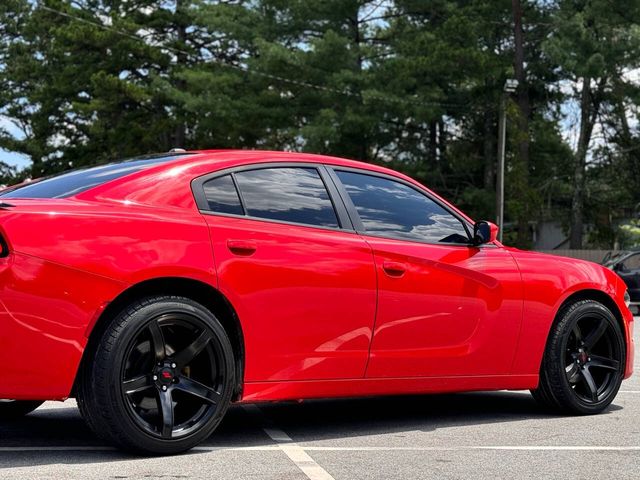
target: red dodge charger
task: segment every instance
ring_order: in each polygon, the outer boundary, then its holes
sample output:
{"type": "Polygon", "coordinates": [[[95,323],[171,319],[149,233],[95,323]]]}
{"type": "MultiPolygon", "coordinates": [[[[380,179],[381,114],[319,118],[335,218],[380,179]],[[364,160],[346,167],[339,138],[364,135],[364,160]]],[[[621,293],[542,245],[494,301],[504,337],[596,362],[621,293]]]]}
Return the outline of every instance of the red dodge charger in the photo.
{"type": "Polygon", "coordinates": [[[633,362],[632,317],[625,285],[614,272],[592,263],[506,248],[496,240],[497,227],[487,222],[476,222],[408,176],[378,166],[326,156],[259,151],[199,151],[150,156],[79,170],[22,185],[0,193],[0,362],[2,369],[0,416],[6,418],[29,413],[45,400],[76,398],[82,415],[97,434],[123,448],[150,454],[169,454],[187,450],[210,436],[232,402],[254,402],[305,398],[528,388],[547,409],[583,415],[600,412],[612,402],[624,378],[631,376],[633,362]]]}

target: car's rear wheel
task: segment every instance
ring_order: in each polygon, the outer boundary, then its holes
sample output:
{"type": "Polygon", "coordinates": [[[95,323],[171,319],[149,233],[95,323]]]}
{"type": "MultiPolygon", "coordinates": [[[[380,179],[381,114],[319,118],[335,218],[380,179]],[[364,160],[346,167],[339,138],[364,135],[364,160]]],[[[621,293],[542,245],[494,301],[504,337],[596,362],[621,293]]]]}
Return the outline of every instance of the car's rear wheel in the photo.
{"type": "Polygon", "coordinates": [[[0,420],[8,420],[20,418],[30,413],[38,408],[44,402],[39,401],[9,400],[0,400],[0,420]]]}
{"type": "Polygon", "coordinates": [[[234,383],[234,358],[231,345],[224,329],[214,315],[198,303],[184,297],[160,296],[140,300],[114,318],[91,353],[90,361],[86,362],[78,391],[78,405],[89,426],[99,435],[125,449],[148,454],[172,454],[188,450],[208,437],[218,425],[229,405],[234,383]]]}
{"type": "Polygon", "coordinates": [[[548,339],[540,373],[540,382],[538,388],[532,392],[534,398],[546,407],[556,411],[577,414],[593,414],[601,412],[614,400],[623,378],[626,354],[624,337],[617,319],[607,307],[600,303],[592,300],[581,300],[564,307],[560,312],[548,339]]]}

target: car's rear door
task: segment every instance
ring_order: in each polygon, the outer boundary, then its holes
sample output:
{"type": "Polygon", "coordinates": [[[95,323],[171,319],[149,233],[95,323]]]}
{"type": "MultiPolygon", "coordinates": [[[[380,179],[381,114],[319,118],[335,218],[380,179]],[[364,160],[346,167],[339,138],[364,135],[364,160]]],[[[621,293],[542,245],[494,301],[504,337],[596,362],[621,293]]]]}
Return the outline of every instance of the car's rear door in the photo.
{"type": "Polygon", "coordinates": [[[375,315],[376,295],[376,277],[371,248],[354,232],[342,202],[333,203],[337,195],[324,167],[312,164],[264,164],[233,169],[196,180],[193,185],[198,205],[209,226],[220,289],[236,310],[243,328],[246,355],[245,382],[359,378],[364,376],[375,315]]]}
{"type": "Polygon", "coordinates": [[[378,307],[367,377],[409,377],[471,375],[493,375],[509,373],[517,345],[522,315],[522,283],[516,263],[508,251],[493,245],[470,246],[468,228],[464,221],[437,200],[413,185],[396,178],[363,171],[336,168],[332,176],[346,200],[357,228],[374,250],[378,282],[378,307]]]}

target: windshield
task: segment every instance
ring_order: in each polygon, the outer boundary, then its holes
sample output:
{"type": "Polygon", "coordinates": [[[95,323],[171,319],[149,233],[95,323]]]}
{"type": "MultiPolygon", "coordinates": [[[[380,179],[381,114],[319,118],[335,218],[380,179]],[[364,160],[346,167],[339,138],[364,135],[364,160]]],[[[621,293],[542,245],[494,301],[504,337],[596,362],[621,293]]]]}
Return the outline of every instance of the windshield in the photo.
{"type": "Polygon", "coordinates": [[[64,173],[23,184],[13,188],[9,188],[0,193],[0,197],[5,198],[63,198],[78,194],[91,188],[159,164],[169,162],[186,154],[164,154],[133,158],[97,166],[72,170],[64,173]]]}
{"type": "Polygon", "coordinates": [[[638,249],[631,249],[633,250],[621,251],[616,253],[612,255],[608,255],[603,261],[603,265],[607,267],[612,267],[616,264],[620,263],[626,260],[628,257],[638,253],[638,249]]]}

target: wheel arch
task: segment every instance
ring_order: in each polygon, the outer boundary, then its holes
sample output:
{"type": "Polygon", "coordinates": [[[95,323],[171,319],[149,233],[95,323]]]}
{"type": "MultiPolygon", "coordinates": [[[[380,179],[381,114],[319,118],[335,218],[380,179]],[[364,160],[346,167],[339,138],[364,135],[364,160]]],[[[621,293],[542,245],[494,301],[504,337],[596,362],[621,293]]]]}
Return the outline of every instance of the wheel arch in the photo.
{"type": "Polygon", "coordinates": [[[530,307],[533,317],[532,319],[527,319],[527,306],[526,301],[523,322],[523,331],[521,331],[518,346],[511,373],[539,375],[547,345],[550,337],[563,309],[577,301],[584,300],[592,300],[597,301],[609,308],[625,333],[625,328],[622,314],[612,297],[604,291],[590,285],[565,293],[552,304],[538,304],[538,308],[530,307]]]}
{"type": "MultiPolygon", "coordinates": [[[[624,339],[626,361],[625,359],[624,379],[628,378],[633,373],[633,362],[634,352],[633,339],[630,335],[630,331],[625,321],[625,317],[619,306],[616,302],[607,292],[592,288],[585,288],[572,293],[563,300],[557,310],[547,336],[547,340],[560,312],[566,306],[576,301],[583,300],[593,300],[599,302],[609,309],[616,319],[623,335],[624,339]]],[[[547,343],[545,340],[545,348],[547,343]]]]}
{"type": "Polygon", "coordinates": [[[559,314],[565,306],[580,300],[592,300],[597,301],[609,309],[616,318],[623,333],[625,332],[625,326],[622,314],[614,299],[604,291],[590,288],[586,288],[573,292],[562,301],[560,305],[556,310],[553,324],[555,324],[559,314]]]}
{"type": "Polygon", "coordinates": [[[75,397],[75,391],[83,369],[102,333],[111,319],[135,300],[154,295],[176,295],[188,298],[201,304],[216,316],[224,328],[230,340],[236,360],[236,383],[232,399],[239,399],[242,393],[244,375],[245,355],[244,337],[241,323],[235,309],[226,297],[218,290],[212,286],[202,281],[184,277],[159,277],[142,281],[130,286],[111,301],[107,305],[97,318],[87,335],[88,341],[83,353],[79,368],[76,375],[71,395],[75,397]]]}
{"type": "Polygon", "coordinates": [[[547,332],[544,349],[540,358],[539,367],[539,382],[535,389],[531,390],[535,399],[544,406],[554,411],[565,412],[576,414],[589,414],[598,413],[610,403],[621,381],[625,378],[626,362],[623,357],[622,361],[625,365],[620,379],[616,376],[604,381],[608,383],[602,394],[607,391],[607,401],[601,409],[596,406],[598,402],[603,401],[596,393],[599,387],[591,377],[592,390],[597,398],[591,398],[593,405],[584,404],[582,400],[577,399],[577,393],[572,390],[570,385],[565,385],[566,381],[564,367],[559,372],[554,368],[560,364],[562,356],[566,354],[559,339],[562,335],[558,333],[557,325],[566,318],[566,313],[571,312],[574,306],[581,302],[596,302],[608,309],[616,320],[619,326],[622,337],[622,355],[627,357],[629,347],[623,313],[612,297],[606,291],[587,287],[567,294],[554,311],[554,315],[547,332]],[[545,364],[545,355],[550,354],[549,362],[545,364]],[[618,382],[616,386],[613,382],[618,382]]]}

